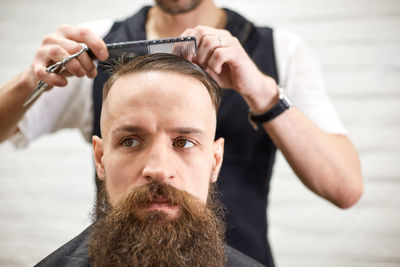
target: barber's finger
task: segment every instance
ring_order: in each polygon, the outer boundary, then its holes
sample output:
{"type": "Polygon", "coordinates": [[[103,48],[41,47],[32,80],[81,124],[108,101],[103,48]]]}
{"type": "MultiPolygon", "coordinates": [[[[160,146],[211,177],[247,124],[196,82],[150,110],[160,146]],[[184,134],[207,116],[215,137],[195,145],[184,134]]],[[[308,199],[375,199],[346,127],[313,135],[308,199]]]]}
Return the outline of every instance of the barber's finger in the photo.
{"type": "Polygon", "coordinates": [[[77,58],[71,60],[64,65],[64,67],[67,71],[73,75],[78,77],[80,78],[86,75],[87,75],[87,73],[85,69],[82,66],[78,60],[77,58]]]}
{"type": "Polygon", "coordinates": [[[62,87],[67,85],[67,80],[65,76],[53,73],[49,73],[44,69],[46,69],[45,65],[38,64],[35,66],[33,66],[33,71],[37,81],[43,81],[49,85],[52,86],[58,86],[62,87]]]}
{"type": "MultiPolygon", "coordinates": [[[[82,77],[86,74],[89,78],[93,78],[95,77],[97,72],[96,70],[96,66],[92,60],[87,53],[82,53],[82,54],[66,63],[64,66],[71,74],[76,76],[78,77],[82,77]]],[[[73,54],[81,50],[81,45],[79,49],[79,50],[75,52],[71,52],[71,54],[73,54]]]]}
{"type": "Polygon", "coordinates": [[[85,69],[87,74],[86,75],[90,78],[95,78],[97,75],[97,68],[95,64],[93,62],[90,57],[87,53],[82,53],[79,57],[78,55],[78,59],[80,63],[84,68],[85,69]]]}
{"type": "Polygon", "coordinates": [[[65,76],[53,73],[51,73],[46,80],[43,81],[50,85],[55,86],[63,87],[67,85],[68,83],[67,78],[65,76]]]}
{"type": "Polygon", "coordinates": [[[229,40],[233,37],[227,30],[217,29],[211,27],[203,26],[198,26],[192,31],[192,36],[196,37],[198,41],[198,52],[196,60],[200,65],[204,65],[207,61],[209,57],[213,50],[223,45],[225,46],[229,45],[229,40]]]}
{"type": "Polygon", "coordinates": [[[57,29],[57,34],[60,34],[73,41],[85,43],[91,50],[98,59],[102,61],[106,60],[108,57],[108,51],[106,46],[103,40],[98,36],[88,29],[86,28],[76,26],[66,25],[62,25],[57,29]]]}
{"type": "MultiPolygon", "coordinates": [[[[77,59],[73,59],[64,64],[65,69],[67,69],[69,73],[70,73],[75,76],[80,77],[82,77],[86,75],[87,74],[86,70],[85,70],[77,59]]],[[[67,51],[60,48],[60,47],[56,47],[60,49],[57,49],[58,51],[63,50],[64,53],[62,54],[65,55],[61,58],[57,56],[52,57],[50,54],[48,58],[55,62],[58,62],[64,59],[69,57],[70,55],[79,51],[80,50],[78,46],[77,49],[75,51],[73,50],[70,52],[67,51]]]]}
{"type": "Polygon", "coordinates": [[[214,50],[207,63],[207,67],[213,70],[216,74],[221,74],[222,68],[222,67],[225,63],[229,64],[233,62],[234,62],[237,51],[234,48],[230,47],[222,47],[214,50]]]}
{"type": "Polygon", "coordinates": [[[218,48],[214,50],[207,63],[208,67],[212,68],[216,73],[221,73],[223,64],[227,63],[231,68],[237,68],[246,63],[249,58],[247,53],[241,45],[239,40],[235,37],[230,35],[231,36],[219,36],[219,40],[220,44],[218,48]]]}
{"type": "Polygon", "coordinates": [[[219,41],[218,36],[214,35],[205,35],[201,40],[201,42],[198,47],[198,53],[197,51],[196,62],[201,66],[206,64],[210,56],[212,55],[213,51],[219,47],[219,41]]]}
{"type": "Polygon", "coordinates": [[[213,30],[211,31],[216,30],[210,27],[200,26],[198,26],[194,28],[190,28],[184,31],[181,35],[182,36],[191,36],[195,38],[196,40],[197,49],[197,53],[194,58],[194,56],[188,57],[187,59],[194,62],[198,64],[200,64],[197,59],[197,56],[198,58],[200,52],[199,49],[203,38],[207,31],[208,30],[212,29],[213,30]]]}

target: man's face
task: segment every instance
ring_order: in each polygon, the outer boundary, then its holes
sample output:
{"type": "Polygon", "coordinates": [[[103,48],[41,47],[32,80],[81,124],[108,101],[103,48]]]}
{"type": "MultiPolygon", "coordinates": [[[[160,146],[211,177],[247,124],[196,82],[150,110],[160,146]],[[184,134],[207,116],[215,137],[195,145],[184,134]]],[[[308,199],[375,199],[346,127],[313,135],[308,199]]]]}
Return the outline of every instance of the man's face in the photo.
{"type": "Polygon", "coordinates": [[[195,9],[202,1],[203,0],[156,0],[157,5],[165,12],[173,15],[185,13],[189,12],[195,9]]]}
{"type": "MultiPolygon", "coordinates": [[[[103,139],[94,136],[93,140],[96,168],[99,178],[105,182],[106,189],[111,205],[115,206],[131,189],[154,181],[171,185],[176,188],[186,191],[206,203],[210,182],[215,182],[222,162],[223,150],[223,139],[214,141],[216,122],[215,110],[205,86],[198,80],[192,77],[170,72],[151,71],[124,75],[116,80],[111,89],[103,106],[101,125],[103,139]]],[[[165,212],[171,217],[175,217],[178,211],[178,207],[167,204],[164,199],[160,198],[146,208],[150,210],[159,210],[165,212]]]]}

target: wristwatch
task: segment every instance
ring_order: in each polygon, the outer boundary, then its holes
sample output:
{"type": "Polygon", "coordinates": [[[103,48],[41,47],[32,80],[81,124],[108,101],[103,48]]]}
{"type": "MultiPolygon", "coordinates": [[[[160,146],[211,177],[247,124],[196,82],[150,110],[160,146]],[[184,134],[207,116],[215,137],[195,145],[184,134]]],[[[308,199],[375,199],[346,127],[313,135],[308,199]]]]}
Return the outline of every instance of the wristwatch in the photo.
{"type": "Polygon", "coordinates": [[[291,101],[288,98],[283,92],[282,88],[278,85],[279,98],[279,102],[270,109],[264,113],[260,114],[254,114],[249,108],[248,116],[249,122],[255,130],[258,130],[258,126],[257,123],[262,123],[267,122],[275,118],[291,107],[292,105],[291,101]]]}

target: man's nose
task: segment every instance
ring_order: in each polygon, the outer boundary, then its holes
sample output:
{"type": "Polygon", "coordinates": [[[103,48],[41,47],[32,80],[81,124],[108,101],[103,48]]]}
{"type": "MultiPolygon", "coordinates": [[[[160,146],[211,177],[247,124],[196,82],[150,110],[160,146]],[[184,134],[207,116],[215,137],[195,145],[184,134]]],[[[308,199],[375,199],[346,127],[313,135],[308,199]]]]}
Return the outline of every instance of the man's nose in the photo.
{"type": "Polygon", "coordinates": [[[147,181],[151,181],[155,180],[159,182],[168,184],[172,182],[175,177],[175,173],[173,169],[171,149],[167,146],[158,144],[152,146],[149,150],[144,166],[143,171],[143,176],[147,181]]]}

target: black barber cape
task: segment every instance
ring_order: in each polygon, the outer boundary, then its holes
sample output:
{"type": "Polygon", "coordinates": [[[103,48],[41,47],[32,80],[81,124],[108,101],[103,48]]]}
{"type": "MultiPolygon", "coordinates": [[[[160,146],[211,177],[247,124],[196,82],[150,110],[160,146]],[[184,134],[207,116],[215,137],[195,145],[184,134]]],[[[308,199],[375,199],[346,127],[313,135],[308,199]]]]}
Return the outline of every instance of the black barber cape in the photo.
{"type": "MultiPolygon", "coordinates": [[[[226,237],[227,243],[247,255],[268,266],[274,266],[273,260],[267,238],[267,217],[266,213],[270,180],[275,156],[276,148],[261,126],[257,132],[248,123],[248,106],[239,94],[235,90],[225,89],[223,93],[222,101],[217,120],[217,138],[225,137],[225,147],[223,163],[218,181],[218,189],[222,194],[222,201],[228,211],[227,218],[228,231],[226,237]]],[[[257,27],[235,12],[225,9],[227,16],[227,24],[226,29],[239,39],[245,49],[255,63],[262,72],[272,77],[278,82],[278,78],[275,61],[273,42],[273,30],[266,27],[257,27]]],[[[146,39],[145,26],[147,14],[151,7],[145,7],[133,16],[123,21],[116,22],[104,39],[105,43],[110,43],[146,39]]],[[[100,63],[98,70],[98,75],[95,79],[93,91],[94,103],[94,135],[101,136],[99,127],[102,97],[102,89],[104,82],[109,78],[100,63]]]]}
{"type": "MultiPolygon", "coordinates": [[[[90,231],[91,227],[90,226],[76,237],[58,249],[34,266],[41,267],[89,267],[90,265],[88,258],[88,243],[90,231]]],[[[264,266],[250,258],[237,250],[227,245],[225,247],[227,259],[227,267],[257,267],[264,266]]]]}

